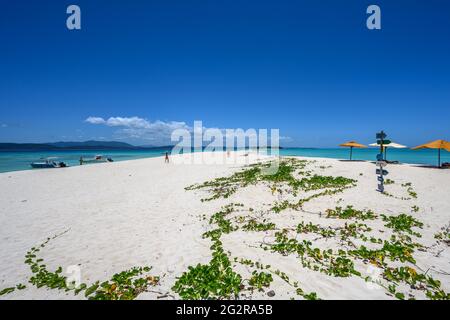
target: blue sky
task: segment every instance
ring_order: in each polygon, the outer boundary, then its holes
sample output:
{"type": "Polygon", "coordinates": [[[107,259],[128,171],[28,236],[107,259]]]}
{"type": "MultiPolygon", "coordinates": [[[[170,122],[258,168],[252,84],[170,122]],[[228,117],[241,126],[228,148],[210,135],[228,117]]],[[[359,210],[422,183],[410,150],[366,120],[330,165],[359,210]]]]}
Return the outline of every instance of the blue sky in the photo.
{"type": "Polygon", "coordinates": [[[205,127],[230,128],[279,128],[285,146],[333,147],[344,141],[354,139],[364,143],[373,143],[375,132],[383,128],[393,140],[410,146],[439,138],[450,140],[450,2],[445,0],[388,1],[338,0],[280,1],[215,1],[211,0],[173,1],[110,0],[30,1],[16,0],[1,3],[0,12],[0,142],[38,142],[98,139],[117,140],[140,144],[165,144],[171,128],[192,126],[194,120],[202,120],[205,127]],[[80,5],[82,13],[82,31],[69,31],[66,27],[66,7],[71,4],[80,5]],[[369,31],[366,27],[366,7],[371,4],[380,5],[382,13],[382,30],[369,31]],[[85,122],[90,116],[104,120],[85,122]]]}

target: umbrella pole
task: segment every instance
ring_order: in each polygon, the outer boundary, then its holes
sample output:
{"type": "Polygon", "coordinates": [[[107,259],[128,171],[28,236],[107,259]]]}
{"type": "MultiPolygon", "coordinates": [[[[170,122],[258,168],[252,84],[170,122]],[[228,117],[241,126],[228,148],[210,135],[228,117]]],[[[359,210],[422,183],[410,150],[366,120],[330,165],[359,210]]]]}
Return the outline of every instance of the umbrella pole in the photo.
{"type": "Polygon", "coordinates": [[[353,147],[350,147],[350,160],[352,160],[352,151],[353,147]]]}
{"type": "Polygon", "coordinates": [[[438,167],[441,167],[440,153],[441,149],[439,147],[438,152],[438,167]]]}

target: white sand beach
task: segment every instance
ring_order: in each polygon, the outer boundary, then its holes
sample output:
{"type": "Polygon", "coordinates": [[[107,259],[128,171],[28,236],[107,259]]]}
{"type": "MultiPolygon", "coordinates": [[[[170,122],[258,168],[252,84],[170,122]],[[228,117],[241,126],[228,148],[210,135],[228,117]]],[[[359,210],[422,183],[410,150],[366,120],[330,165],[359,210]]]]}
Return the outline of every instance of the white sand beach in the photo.
{"type": "MultiPolygon", "coordinates": [[[[418,272],[440,281],[440,291],[450,293],[450,246],[434,236],[450,223],[450,170],[442,170],[406,165],[388,165],[389,178],[394,182],[385,186],[390,196],[376,192],[375,164],[368,162],[352,162],[329,159],[296,158],[307,161],[305,169],[322,176],[341,176],[356,180],[355,186],[338,193],[315,198],[308,201],[299,209],[288,208],[278,213],[270,210],[273,203],[294,200],[295,196],[284,193],[274,192],[264,183],[251,184],[236,191],[227,198],[220,197],[210,201],[200,201],[209,196],[208,189],[184,190],[188,186],[221,177],[226,177],[242,169],[245,161],[254,162],[271,160],[253,153],[247,157],[242,153],[232,153],[241,163],[217,164],[188,164],[164,163],[163,157],[49,170],[25,171],[0,174],[0,290],[22,284],[27,288],[2,295],[0,299],[86,299],[84,295],[45,287],[38,288],[29,282],[32,273],[28,264],[24,263],[26,253],[33,247],[38,246],[48,238],[63,233],[40,250],[38,254],[49,270],[55,270],[61,265],[64,274],[70,266],[79,266],[83,284],[109,280],[116,273],[138,266],[152,266],[151,274],[160,277],[159,283],[138,295],[136,299],[177,299],[181,297],[171,289],[177,280],[190,267],[199,263],[208,264],[211,259],[211,239],[201,237],[207,231],[214,229],[209,220],[212,215],[231,202],[245,205],[228,217],[239,229],[221,236],[224,251],[228,254],[234,271],[240,274],[245,285],[256,267],[234,261],[249,260],[268,266],[267,271],[273,275],[273,281],[261,290],[243,289],[239,294],[239,299],[304,299],[296,292],[299,287],[306,293],[314,292],[320,299],[396,299],[387,289],[363,280],[369,275],[388,285],[379,273],[383,271],[376,264],[360,259],[353,259],[355,268],[362,276],[334,276],[302,266],[297,254],[283,254],[261,248],[261,244],[274,242],[276,232],[284,229],[288,238],[311,241],[313,246],[323,250],[349,247],[338,237],[322,237],[313,232],[296,233],[296,226],[302,222],[326,227],[339,228],[355,220],[325,218],[325,210],[350,205],[359,210],[371,210],[378,215],[377,219],[360,221],[372,229],[366,236],[388,241],[394,233],[380,215],[395,216],[404,213],[423,223],[422,228],[413,227],[421,236],[410,235],[413,241],[423,246],[414,248],[414,263],[387,260],[390,266],[410,265],[418,272]],[[239,223],[240,215],[243,220],[250,218],[275,224],[277,228],[265,231],[244,231],[239,223]],[[277,270],[288,275],[288,282],[276,275],[277,270]]],[[[426,290],[396,281],[397,291],[405,293],[405,298],[426,299],[426,290]]],[[[355,237],[352,241],[356,246],[364,245],[370,248],[379,248],[381,244],[355,237]]],[[[211,153],[195,154],[195,157],[212,157],[211,153]]],[[[297,199],[313,193],[300,191],[297,199]]]]}

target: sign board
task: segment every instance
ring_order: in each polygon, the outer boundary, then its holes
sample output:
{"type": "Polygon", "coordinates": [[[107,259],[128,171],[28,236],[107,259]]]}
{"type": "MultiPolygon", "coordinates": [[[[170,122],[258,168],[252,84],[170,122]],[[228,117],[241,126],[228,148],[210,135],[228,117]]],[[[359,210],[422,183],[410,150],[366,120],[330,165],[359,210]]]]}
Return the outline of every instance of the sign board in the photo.
{"type": "Polygon", "coordinates": [[[377,144],[381,146],[380,151],[381,153],[377,154],[376,159],[377,159],[376,164],[379,168],[376,171],[378,183],[378,190],[379,192],[384,193],[384,176],[388,175],[388,171],[383,169],[383,168],[387,166],[387,162],[384,159],[383,150],[383,145],[388,145],[392,142],[391,141],[386,139],[387,135],[382,131],[378,133],[376,133],[377,144]]]}
{"type": "Polygon", "coordinates": [[[386,161],[377,161],[376,164],[377,166],[384,167],[388,164],[387,163],[386,161]]]}

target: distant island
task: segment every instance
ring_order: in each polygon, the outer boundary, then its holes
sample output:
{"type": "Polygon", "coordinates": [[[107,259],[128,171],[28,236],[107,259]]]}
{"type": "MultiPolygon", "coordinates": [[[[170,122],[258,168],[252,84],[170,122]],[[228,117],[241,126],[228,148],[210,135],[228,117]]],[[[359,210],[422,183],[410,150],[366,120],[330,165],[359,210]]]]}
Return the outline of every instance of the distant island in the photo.
{"type": "MultiPolygon", "coordinates": [[[[162,150],[166,150],[175,147],[171,145],[161,146],[155,146],[149,145],[135,146],[127,143],[114,141],[102,141],[88,140],[90,141],[78,142],[66,142],[36,143],[0,143],[0,152],[13,151],[53,151],[76,150],[162,150]]],[[[272,149],[269,145],[266,149],[272,149]]],[[[283,149],[283,147],[277,147],[277,149],[283,149]]],[[[202,148],[206,148],[205,144],[202,148]]]]}
{"type": "Polygon", "coordinates": [[[174,146],[134,146],[130,144],[122,142],[110,141],[101,141],[89,140],[91,141],[77,142],[65,142],[43,143],[0,143],[0,151],[47,151],[70,150],[135,150],[168,149],[174,146]]]}

